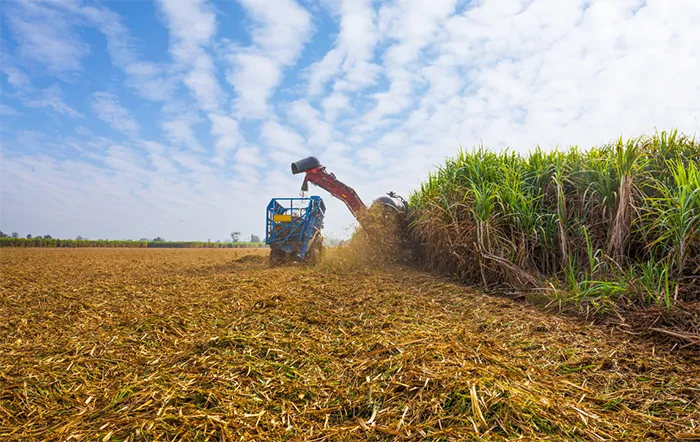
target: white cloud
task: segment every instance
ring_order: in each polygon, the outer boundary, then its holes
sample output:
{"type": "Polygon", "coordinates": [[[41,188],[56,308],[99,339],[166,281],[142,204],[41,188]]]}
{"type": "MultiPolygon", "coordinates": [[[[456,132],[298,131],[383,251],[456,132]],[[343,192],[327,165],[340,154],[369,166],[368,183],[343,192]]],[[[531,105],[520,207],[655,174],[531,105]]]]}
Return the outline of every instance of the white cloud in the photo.
{"type": "Polygon", "coordinates": [[[342,93],[338,93],[336,92],[325,98],[322,102],[322,106],[326,114],[326,120],[330,121],[334,121],[343,109],[348,109],[349,103],[347,96],[342,93]]]}
{"type": "Polygon", "coordinates": [[[215,148],[215,161],[224,165],[227,154],[235,149],[240,140],[239,127],[237,121],[229,116],[211,113],[208,116],[212,124],[211,135],[217,137],[215,148]]]}
{"type": "Polygon", "coordinates": [[[26,74],[21,70],[13,66],[4,65],[1,70],[8,76],[7,80],[9,84],[15,88],[19,89],[23,89],[31,85],[30,81],[26,74]]]}
{"type": "Polygon", "coordinates": [[[59,86],[54,85],[40,91],[36,97],[24,100],[23,104],[28,107],[37,108],[47,108],[59,114],[68,116],[74,118],[83,117],[83,115],[67,104],[64,100],[63,95],[59,86]]]}
{"type": "Polygon", "coordinates": [[[302,99],[292,102],[290,105],[287,112],[287,117],[292,121],[303,124],[307,126],[315,122],[319,121],[320,115],[318,110],[312,107],[306,99],[302,99]]]}
{"type": "Polygon", "coordinates": [[[127,110],[120,103],[118,97],[113,94],[104,92],[100,92],[93,94],[91,105],[93,110],[97,115],[101,119],[107,123],[113,128],[129,136],[137,136],[139,129],[139,125],[127,110]]]}
{"type": "Polygon", "coordinates": [[[390,87],[388,91],[372,94],[377,102],[375,108],[366,116],[367,122],[378,121],[384,116],[398,113],[410,106],[414,99],[413,88],[416,80],[414,74],[401,67],[396,67],[387,72],[390,79],[390,87]]]}
{"type": "Polygon", "coordinates": [[[268,121],[263,124],[261,131],[261,138],[268,148],[268,154],[271,160],[280,163],[290,163],[310,154],[305,145],[304,138],[292,129],[274,121],[268,121]]]}
{"type": "Polygon", "coordinates": [[[146,152],[154,169],[163,176],[174,178],[179,176],[179,171],[171,161],[166,157],[170,150],[166,145],[150,140],[140,140],[138,145],[143,148],[146,152]]]}
{"type": "Polygon", "coordinates": [[[268,121],[263,125],[261,133],[263,139],[269,147],[276,147],[293,152],[303,150],[304,139],[297,133],[291,129],[273,121],[268,121]]]}
{"type": "Polygon", "coordinates": [[[10,106],[4,104],[0,104],[0,115],[11,116],[21,115],[20,114],[20,113],[10,106]]]}
{"type": "MultiPolygon", "coordinates": [[[[4,10],[8,27],[14,39],[18,43],[20,55],[26,59],[43,64],[50,72],[60,74],[73,71],[80,71],[82,67],[82,59],[90,53],[90,47],[80,39],[71,22],[74,18],[61,9],[57,9],[38,2],[20,2],[18,3],[6,3],[4,10]]],[[[68,4],[63,6],[72,6],[68,4]]]]}
{"type": "Polygon", "coordinates": [[[222,92],[217,81],[213,62],[206,49],[210,44],[216,32],[216,17],[212,8],[208,6],[205,0],[185,0],[175,1],[161,0],[160,4],[165,16],[171,38],[171,44],[170,51],[178,62],[188,68],[183,81],[193,93],[204,111],[214,111],[218,109],[222,96],[222,92]]]}
{"type": "Polygon", "coordinates": [[[262,118],[270,112],[268,102],[274,91],[281,81],[282,75],[279,64],[274,60],[262,54],[241,52],[233,52],[226,57],[236,66],[227,73],[227,79],[236,89],[238,96],[234,102],[234,106],[241,118],[262,118]]]}
{"type": "Polygon", "coordinates": [[[166,69],[153,63],[134,61],[124,66],[124,71],[128,76],[130,85],[133,87],[144,97],[154,101],[166,101],[170,100],[176,88],[175,83],[176,77],[170,75],[166,69]]]}
{"type": "Polygon", "coordinates": [[[306,41],[310,37],[311,27],[311,18],[308,12],[294,0],[238,0],[257,24],[251,31],[253,41],[258,48],[283,65],[289,65],[295,60],[306,41]]]}
{"type": "Polygon", "coordinates": [[[194,91],[200,103],[202,109],[209,111],[218,109],[220,98],[222,93],[214,74],[214,66],[210,56],[204,53],[200,53],[195,59],[192,70],[185,76],[184,82],[190,89],[194,91]]]}
{"type": "Polygon", "coordinates": [[[79,15],[98,29],[104,34],[107,44],[107,49],[114,65],[123,70],[127,77],[127,84],[138,92],[141,96],[154,101],[167,101],[171,99],[176,89],[176,82],[180,80],[168,67],[154,63],[140,60],[138,46],[144,46],[131,36],[129,31],[123,24],[120,16],[104,7],[92,6],[84,6],[79,9],[79,15]]]}
{"type": "Polygon", "coordinates": [[[184,145],[195,151],[201,151],[202,147],[197,138],[194,131],[193,126],[199,122],[199,120],[190,116],[180,116],[173,119],[166,120],[161,123],[161,127],[170,141],[176,144],[184,145]]]}
{"type": "Polygon", "coordinates": [[[308,101],[302,99],[291,103],[287,110],[286,115],[290,122],[299,125],[305,129],[307,141],[309,145],[315,148],[321,147],[325,148],[334,142],[334,138],[336,135],[340,136],[340,133],[336,134],[331,124],[321,118],[320,112],[309,104],[308,101]]]}
{"type": "Polygon", "coordinates": [[[460,138],[474,144],[479,137],[495,147],[510,145],[525,151],[538,142],[545,144],[595,144],[620,134],[653,130],[653,125],[698,128],[692,121],[700,107],[689,103],[683,106],[690,112],[669,117],[668,108],[663,105],[671,97],[688,97],[682,90],[697,90],[700,84],[698,53],[698,32],[690,24],[700,13],[700,4],[687,2],[682,13],[657,2],[649,2],[635,13],[642,2],[595,2],[584,12],[582,3],[556,3],[556,10],[550,2],[539,1],[517,6],[511,10],[484,4],[449,19],[446,24],[447,38],[435,46],[445,59],[443,74],[428,76],[432,84],[418,111],[427,117],[441,115],[445,118],[432,124],[415,119],[412,129],[423,128],[421,140],[427,140],[432,131],[425,131],[426,123],[435,128],[436,133],[444,133],[444,126],[460,129],[451,135],[455,144],[460,138]],[[468,92],[448,101],[445,95],[460,89],[453,81],[459,72],[468,72],[468,92]],[[645,67],[651,59],[660,66],[685,58],[683,69],[651,70],[645,67]],[[663,21],[658,16],[672,14],[663,21]],[[651,35],[655,44],[648,44],[651,35]]]}
{"type": "Polygon", "coordinates": [[[158,155],[162,155],[166,151],[167,147],[161,143],[149,140],[141,140],[140,145],[147,151],[151,154],[158,155]]]}
{"type": "Polygon", "coordinates": [[[359,158],[363,165],[377,169],[385,165],[385,160],[382,152],[378,149],[366,148],[362,148],[357,151],[357,157],[359,158]]]}
{"type": "Polygon", "coordinates": [[[263,118],[268,111],[268,101],[281,82],[283,69],[294,63],[311,34],[311,20],[307,11],[294,0],[239,0],[256,24],[251,31],[253,45],[245,48],[229,44],[227,60],[232,64],[226,78],[239,96],[233,104],[241,118],[263,118]]]}
{"type": "Polygon", "coordinates": [[[308,92],[311,97],[315,96],[321,93],[326,83],[335,75],[341,64],[343,59],[343,54],[337,47],[328,51],[321,60],[315,63],[308,68],[308,92]]]}
{"type": "Polygon", "coordinates": [[[376,23],[377,15],[372,6],[371,0],[339,0],[331,2],[331,6],[336,15],[340,17],[340,30],[335,47],[326,54],[321,61],[314,63],[309,69],[309,94],[313,96],[321,92],[326,82],[338,74],[339,69],[345,78],[334,82],[334,90],[349,91],[360,89],[374,84],[381,68],[372,61],[379,34],[376,23]]]}
{"type": "MultiPolygon", "coordinates": [[[[211,124],[211,135],[216,138],[214,162],[224,166],[228,155],[242,138],[238,129],[238,122],[229,116],[223,114],[222,104],[226,101],[226,97],[217,80],[215,62],[206,49],[211,45],[217,30],[217,22],[214,9],[204,0],[171,1],[163,0],[160,3],[165,16],[171,38],[170,50],[177,62],[187,68],[182,80],[195,96],[200,108],[207,113],[211,124]]],[[[163,127],[169,134],[171,140],[183,143],[197,150],[202,149],[190,127],[180,120],[178,123],[166,122],[163,127]]]]}
{"type": "Polygon", "coordinates": [[[251,166],[260,166],[261,158],[262,157],[260,149],[254,146],[249,146],[247,147],[243,147],[237,150],[235,156],[236,163],[241,164],[246,166],[244,170],[252,170],[251,166]]]}
{"type": "Polygon", "coordinates": [[[380,11],[380,20],[379,27],[387,38],[394,42],[383,54],[385,73],[390,83],[389,91],[373,94],[377,102],[374,109],[367,114],[366,122],[370,123],[379,120],[385,116],[399,113],[410,106],[413,102],[414,97],[413,90],[420,77],[414,73],[414,69],[421,51],[432,44],[436,37],[440,28],[453,12],[456,4],[456,0],[441,0],[426,2],[419,0],[399,0],[394,4],[383,6],[380,11]]]}
{"type": "Polygon", "coordinates": [[[142,162],[133,150],[129,147],[118,145],[112,145],[107,150],[106,161],[112,170],[128,173],[133,176],[137,176],[142,175],[147,171],[141,166],[142,162]]]}
{"type": "MultiPolygon", "coordinates": [[[[97,28],[106,37],[107,49],[114,65],[123,70],[127,77],[127,84],[134,88],[141,96],[156,101],[166,101],[172,98],[177,81],[181,81],[181,77],[170,66],[139,60],[139,49],[145,45],[132,37],[118,14],[101,5],[91,4],[83,4],[79,1],[60,0],[55,2],[18,2],[15,7],[6,8],[10,24],[16,21],[13,37],[17,40],[20,58],[16,62],[48,64],[49,72],[58,73],[61,78],[67,78],[64,71],[77,71],[82,69],[81,60],[91,53],[90,46],[80,39],[80,26],[91,26],[97,28]]],[[[25,73],[15,66],[8,65],[7,60],[10,54],[2,54],[5,61],[2,69],[8,76],[8,82],[16,88],[27,88],[31,86],[25,73]]]]}

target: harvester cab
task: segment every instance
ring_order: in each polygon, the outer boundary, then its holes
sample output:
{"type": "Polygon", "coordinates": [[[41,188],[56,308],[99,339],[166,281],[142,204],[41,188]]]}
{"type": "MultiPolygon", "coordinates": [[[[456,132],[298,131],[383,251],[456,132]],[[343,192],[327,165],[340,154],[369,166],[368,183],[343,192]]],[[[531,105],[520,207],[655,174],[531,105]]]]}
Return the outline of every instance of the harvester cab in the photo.
{"type": "Polygon", "coordinates": [[[323,240],[321,232],[323,228],[323,221],[326,209],[324,202],[319,196],[312,196],[307,198],[273,198],[267,206],[265,243],[270,247],[270,265],[275,266],[290,261],[305,262],[313,265],[320,260],[323,246],[323,240]]]}

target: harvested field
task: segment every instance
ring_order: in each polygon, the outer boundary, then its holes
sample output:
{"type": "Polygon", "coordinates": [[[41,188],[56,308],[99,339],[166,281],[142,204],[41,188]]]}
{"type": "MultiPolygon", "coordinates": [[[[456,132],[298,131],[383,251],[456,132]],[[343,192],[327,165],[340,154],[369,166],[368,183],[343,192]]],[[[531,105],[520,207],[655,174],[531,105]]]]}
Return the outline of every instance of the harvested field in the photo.
{"type": "Polygon", "coordinates": [[[333,255],[319,267],[292,266],[269,269],[265,250],[8,249],[0,251],[0,440],[170,440],[659,440],[700,439],[700,356],[671,350],[671,346],[544,312],[510,299],[491,297],[425,273],[398,267],[356,267],[333,255]]]}

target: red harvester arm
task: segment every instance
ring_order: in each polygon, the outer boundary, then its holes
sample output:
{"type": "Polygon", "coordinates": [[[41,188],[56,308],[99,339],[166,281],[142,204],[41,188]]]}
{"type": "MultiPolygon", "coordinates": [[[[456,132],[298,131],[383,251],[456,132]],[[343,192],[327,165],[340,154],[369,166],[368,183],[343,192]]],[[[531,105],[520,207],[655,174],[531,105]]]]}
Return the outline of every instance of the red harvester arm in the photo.
{"type": "Polygon", "coordinates": [[[331,173],[327,173],[324,166],[318,166],[305,171],[306,175],[304,181],[303,189],[307,187],[307,182],[311,182],[329,192],[330,194],[344,202],[355,217],[359,222],[366,209],[366,207],[355,191],[350,187],[340,181],[331,173]]]}

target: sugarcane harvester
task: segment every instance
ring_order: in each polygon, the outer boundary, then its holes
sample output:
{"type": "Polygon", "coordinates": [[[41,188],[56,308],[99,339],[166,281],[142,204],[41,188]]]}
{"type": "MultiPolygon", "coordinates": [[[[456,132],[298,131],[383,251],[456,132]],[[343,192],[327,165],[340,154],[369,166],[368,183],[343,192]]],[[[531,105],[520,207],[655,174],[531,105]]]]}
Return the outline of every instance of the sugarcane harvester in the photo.
{"type": "Polygon", "coordinates": [[[312,196],[308,198],[273,198],[267,206],[266,215],[266,233],[265,242],[270,248],[269,262],[271,266],[277,266],[290,261],[303,262],[313,265],[320,260],[323,247],[323,239],[321,234],[326,207],[320,196],[312,196]]]}
{"type": "Polygon", "coordinates": [[[343,201],[361,226],[374,241],[385,243],[387,239],[403,241],[403,235],[407,231],[408,207],[406,200],[392,192],[375,199],[370,207],[366,206],[356,192],[350,187],[337,179],[333,173],[329,173],[316,157],[311,156],[298,161],[291,164],[292,174],[306,173],[304,179],[301,190],[307,192],[309,182],[325,190],[335,197],[343,201]]]}

